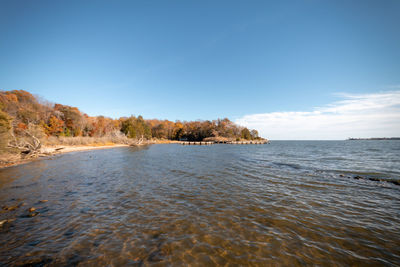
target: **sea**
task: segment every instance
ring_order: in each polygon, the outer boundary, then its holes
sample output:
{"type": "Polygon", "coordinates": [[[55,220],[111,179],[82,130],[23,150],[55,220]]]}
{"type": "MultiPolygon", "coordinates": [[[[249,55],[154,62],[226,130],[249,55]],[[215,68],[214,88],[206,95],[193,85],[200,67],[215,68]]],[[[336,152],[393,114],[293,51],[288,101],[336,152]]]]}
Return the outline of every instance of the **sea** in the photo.
{"type": "Polygon", "coordinates": [[[242,145],[220,144],[201,146],[185,146],[178,144],[161,144],[139,147],[128,147],[68,153],[0,170],[0,266],[310,266],[400,266],[400,140],[356,140],[351,141],[275,141],[262,145],[242,145]]]}

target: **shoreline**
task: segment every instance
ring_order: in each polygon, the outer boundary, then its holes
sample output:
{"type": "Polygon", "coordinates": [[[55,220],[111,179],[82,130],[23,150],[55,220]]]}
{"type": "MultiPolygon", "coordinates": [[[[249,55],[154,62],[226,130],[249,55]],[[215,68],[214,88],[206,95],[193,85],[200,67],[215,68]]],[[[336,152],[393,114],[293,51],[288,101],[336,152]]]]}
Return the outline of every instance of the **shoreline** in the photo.
{"type": "Polygon", "coordinates": [[[0,157],[0,170],[6,168],[20,165],[24,164],[38,160],[49,158],[58,155],[73,152],[79,152],[92,150],[109,149],[113,148],[142,146],[156,144],[172,144],[179,143],[179,141],[171,140],[158,139],[154,140],[148,140],[143,143],[139,144],[118,144],[114,143],[102,144],[80,145],[53,145],[43,146],[41,149],[41,154],[37,157],[29,158],[27,159],[19,158],[19,155],[13,154],[9,154],[9,157],[2,160],[0,157]]]}
{"type": "Polygon", "coordinates": [[[125,147],[131,147],[127,144],[113,144],[111,145],[79,145],[75,146],[69,145],[44,146],[42,149],[42,155],[33,158],[23,159],[19,158],[11,159],[7,162],[0,162],[0,170],[6,168],[20,165],[24,164],[38,160],[49,158],[57,155],[64,154],[72,152],[79,152],[93,150],[107,149],[125,147]]]}
{"type": "MultiPolygon", "coordinates": [[[[39,156],[34,157],[25,159],[21,158],[19,154],[8,154],[8,157],[0,158],[0,170],[5,168],[22,165],[28,163],[39,160],[43,159],[47,159],[54,156],[68,153],[73,152],[79,152],[93,150],[107,149],[125,147],[129,147],[142,146],[156,144],[180,144],[185,145],[186,143],[190,144],[193,143],[193,145],[198,143],[200,144],[203,142],[185,142],[173,140],[155,139],[157,140],[152,139],[140,144],[117,144],[113,143],[103,144],[79,145],[51,145],[43,146],[40,150],[39,156]]],[[[208,143],[229,143],[227,142],[218,142],[212,141],[208,143]]],[[[268,143],[268,140],[266,140],[262,143],[268,143]]],[[[240,143],[238,142],[231,142],[234,143],[240,143]]]]}
{"type": "Polygon", "coordinates": [[[131,145],[123,144],[114,144],[110,145],[75,145],[77,146],[71,145],[63,145],[44,147],[44,152],[47,153],[56,154],[60,154],[72,152],[76,152],[89,150],[106,149],[120,147],[128,147],[131,145]]]}

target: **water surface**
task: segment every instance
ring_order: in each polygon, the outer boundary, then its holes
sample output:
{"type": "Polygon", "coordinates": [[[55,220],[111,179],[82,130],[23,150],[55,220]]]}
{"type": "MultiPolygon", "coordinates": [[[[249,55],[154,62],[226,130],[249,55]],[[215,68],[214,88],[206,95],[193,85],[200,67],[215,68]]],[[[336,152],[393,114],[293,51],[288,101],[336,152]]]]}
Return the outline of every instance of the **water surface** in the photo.
{"type": "Polygon", "coordinates": [[[236,265],[323,265],[394,266],[400,264],[400,186],[385,181],[398,180],[400,176],[400,141],[277,141],[267,145],[224,145],[200,146],[158,145],[142,148],[122,148],[72,153],[15,167],[0,170],[0,205],[9,207],[20,205],[14,210],[0,211],[0,220],[16,219],[0,226],[0,265],[17,265],[32,264],[54,266],[72,265],[89,266],[99,265],[122,266],[175,265],[221,266],[236,265]],[[38,214],[30,218],[29,207],[35,207],[38,214]]]}

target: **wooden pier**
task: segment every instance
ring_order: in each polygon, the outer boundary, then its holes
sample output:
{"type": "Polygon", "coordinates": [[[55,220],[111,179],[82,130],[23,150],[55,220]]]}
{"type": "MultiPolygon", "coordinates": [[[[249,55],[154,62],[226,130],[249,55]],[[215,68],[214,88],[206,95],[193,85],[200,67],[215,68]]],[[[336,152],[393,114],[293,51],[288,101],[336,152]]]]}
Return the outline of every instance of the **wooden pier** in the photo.
{"type": "Polygon", "coordinates": [[[223,144],[229,144],[240,145],[259,144],[267,144],[270,142],[267,140],[251,140],[247,141],[181,141],[180,143],[183,145],[204,145],[223,144]]]}

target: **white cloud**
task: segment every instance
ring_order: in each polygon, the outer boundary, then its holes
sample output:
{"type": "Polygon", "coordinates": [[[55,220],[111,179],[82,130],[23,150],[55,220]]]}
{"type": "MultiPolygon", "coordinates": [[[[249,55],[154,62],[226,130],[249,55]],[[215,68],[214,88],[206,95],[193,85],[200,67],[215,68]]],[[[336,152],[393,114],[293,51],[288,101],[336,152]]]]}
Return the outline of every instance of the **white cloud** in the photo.
{"type": "Polygon", "coordinates": [[[260,135],[272,140],[330,140],[345,139],[349,137],[396,137],[400,136],[400,90],[380,93],[355,95],[351,94],[338,94],[343,100],[331,104],[323,107],[316,108],[311,112],[277,112],[258,114],[246,115],[236,120],[236,123],[259,131],[260,135]]]}

